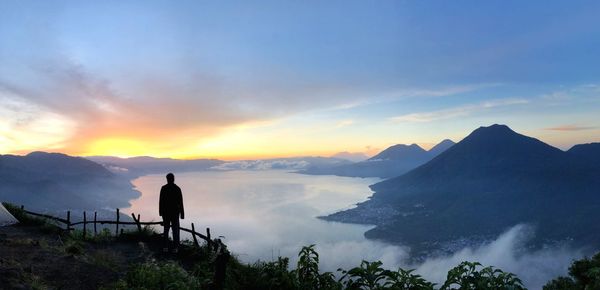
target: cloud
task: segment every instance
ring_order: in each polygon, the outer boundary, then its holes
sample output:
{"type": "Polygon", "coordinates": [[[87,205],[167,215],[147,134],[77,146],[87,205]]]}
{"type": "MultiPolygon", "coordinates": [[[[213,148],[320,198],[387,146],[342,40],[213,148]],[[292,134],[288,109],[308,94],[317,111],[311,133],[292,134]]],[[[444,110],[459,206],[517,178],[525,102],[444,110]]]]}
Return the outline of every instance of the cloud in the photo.
{"type": "MultiPolygon", "coordinates": [[[[451,255],[444,255],[431,257],[420,263],[409,263],[409,248],[369,240],[328,242],[317,244],[317,250],[321,256],[321,267],[323,271],[334,271],[341,267],[347,270],[352,267],[358,266],[362,260],[373,261],[381,260],[386,269],[394,269],[400,267],[404,269],[416,269],[416,272],[427,279],[440,285],[446,280],[447,272],[452,268],[464,261],[476,261],[485,266],[493,266],[507,272],[515,273],[528,289],[539,289],[550,280],[562,275],[566,275],[568,267],[574,259],[579,259],[585,254],[581,251],[564,246],[551,246],[536,250],[532,250],[525,244],[534,237],[534,228],[521,224],[509,229],[494,240],[474,247],[467,247],[451,255]]],[[[297,248],[285,252],[294,253],[297,248]]]]}
{"type": "Polygon", "coordinates": [[[596,129],[599,127],[591,126],[587,126],[569,125],[559,125],[561,126],[545,128],[545,130],[559,131],[563,131],[567,132],[571,131],[575,131],[590,130],[596,129]]]}
{"type": "Polygon", "coordinates": [[[0,151],[5,152],[17,152],[41,146],[51,150],[64,146],[64,139],[76,125],[70,120],[58,114],[52,112],[48,112],[33,104],[24,100],[15,97],[8,92],[0,90],[0,151]]]}
{"type": "Polygon", "coordinates": [[[500,269],[517,274],[523,281],[526,287],[532,289],[541,289],[543,285],[552,279],[565,274],[573,259],[579,258],[583,255],[581,251],[564,247],[547,247],[537,250],[528,250],[525,243],[534,236],[534,229],[528,226],[520,224],[513,227],[502,234],[495,240],[477,247],[467,247],[452,255],[431,258],[416,266],[416,272],[437,283],[443,282],[446,278],[446,271],[464,261],[477,261],[486,266],[493,266],[500,269]]]}
{"type": "MultiPolygon", "coordinates": [[[[79,155],[93,155],[98,154],[123,156],[144,154],[160,156],[176,150],[181,156],[197,154],[201,143],[248,124],[263,124],[292,115],[323,108],[337,108],[349,103],[373,102],[389,98],[439,96],[472,90],[481,86],[460,86],[435,89],[403,89],[389,94],[378,92],[384,97],[364,99],[372,94],[368,90],[341,82],[325,83],[318,80],[300,80],[287,76],[280,76],[258,80],[251,83],[230,80],[221,76],[203,73],[193,69],[183,77],[174,79],[157,72],[142,73],[123,79],[110,79],[87,67],[64,58],[56,57],[33,61],[23,60],[28,64],[19,68],[21,74],[28,77],[19,77],[8,74],[0,74],[0,93],[3,99],[7,96],[26,107],[35,109],[36,113],[28,113],[24,110],[14,111],[11,118],[22,122],[54,124],[48,131],[53,138],[47,142],[34,142],[37,138],[32,126],[16,127],[14,121],[4,132],[20,130],[22,136],[19,140],[30,139],[29,143],[15,141],[6,146],[8,153],[17,149],[23,152],[56,148],[67,153],[79,155]],[[62,122],[48,122],[47,115],[51,115],[62,122]]],[[[338,122],[333,129],[354,125],[354,120],[346,119],[338,122]]]]}
{"type": "MultiPolygon", "coordinates": [[[[8,103],[8,95],[11,103],[17,103],[28,110],[13,110],[11,119],[18,120],[4,130],[26,132],[31,131],[31,126],[16,126],[17,124],[41,122],[43,113],[59,117],[74,126],[55,127],[56,137],[61,136],[55,143],[63,143],[65,151],[80,154],[95,141],[107,138],[126,139],[130,143],[148,143],[155,147],[175,149],[196,144],[202,140],[216,135],[234,127],[265,122],[315,108],[334,104],[340,99],[326,98],[328,94],[345,95],[346,88],[334,85],[304,84],[300,88],[292,84],[256,84],[249,86],[228,83],[217,77],[197,74],[190,83],[181,83],[163,78],[132,78],[120,86],[88,71],[85,67],[66,62],[41,65],[32,65],[28,71],[29,79],[17,79],[5,74],[0,76],[0,95],[4,103],[8,103]]],[[[351,124],[346,120],[337,126],[344,126],[351,124]]],[[[45,149],[46,143],[40,143],[38,148],[45,149]]]]}
{"type": "Polygon", "coordinates": [[[377,97],[370,96],[368,99],[359,99],[343,103],[340,105],[333,107],[333,110],[345,110],[363,106],[381,103],[396,101],[403,99],[416,98],[421,98],[440,97],[449,96],[474,91],[485,88],[499,85],[500,84],[489,83],[491,84],[484,83],[486,84],[471,84],[465,85],[447,86],[435,88],[411,88],[393,89],[388,92],[382,93],[377,97]]]}
{"type": "Polygon", "coordinates": [[[408,122],[412,123],[429,122],[466,116],[482,111],[498,107],[525,104],[530,102],[524,99],[518,99],[510,98],[508,99],[502,99],[487,101],[479,103],[462,106],[429,112],[411,113],[390,118],[389,120],[393,122],[402,123],[408,122]]]}
{"type": "Polygon", "coordinates": [[[233,161],[224,163],[213,167],[213,169],[218,170],[266,170],[277,169],[294,170],[298,170],[307,168],[311,164],[308,161],[299,159],[291,160],[279,159],[281,160],[249,160],[233,161]]]}
{"type": "Polygon", "coordinates": [[[336,124],[335,128],[340,128],[344,127],[349,126],[355,123],[353,120],[351,120],[347,119],[349,120],[344,120],[340,121],[336,124]]]}

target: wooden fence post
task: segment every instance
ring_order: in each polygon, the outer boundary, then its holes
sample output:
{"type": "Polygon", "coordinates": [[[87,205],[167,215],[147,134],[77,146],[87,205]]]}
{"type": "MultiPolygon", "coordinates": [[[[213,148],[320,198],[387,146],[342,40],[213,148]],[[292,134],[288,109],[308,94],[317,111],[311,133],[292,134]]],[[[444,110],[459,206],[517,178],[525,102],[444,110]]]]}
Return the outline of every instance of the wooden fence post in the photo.
{"type": "Polygon", "coordinates": [[[24,205],[20,205],[22,206],[20,207],[23,212],[24,210],[24,205]]]}
{"type": "Polygon", "coordinates": [[[133,219],[137,226],[138,231],[141,235],[142,229],[140,222],[140,215],[138,214],[137,220],[135,215],[133,212],[131,215],[133,219]]]}
{"type": "Polygon", "coordinates": [[[95,210],[94,215],[94,234],[96,237],[97,233],[97,213],[95,210]]]}
{"type": "Polygon", "coordinates": [[[119,218],[120,220],[119,216],[120,216],[119,212],[119,208],[117,208],[116,211],[116,231],[115,235],[118,236],[119,234],[119,218]]]}
{"type": "Polygon", "coordinates": [[[71,222],[70,215],[70,211],[67,211],[67,231],[70,231],[71,229],[71,222]]]}
{"type": "Polygon", "coordinates": [[[84,211],[83,214],[83,238],[85,241],[87,229],[86,225],[87,223],[86,211],[84,211]]]}
{"type": "Polygon", "coordinates": [[[194,223],[191,223],[192,231],[193,240],[196,247],[199,247],[199,244],[197,239],[196,234],[194,223]]]}
{"type": "Polygon", "coordinates": [[[212,241],[210,232],[210,228],[208,227],[206,229],[207,237],[208,241],[207,244],[209,251],[212,249],[212,241]]]}

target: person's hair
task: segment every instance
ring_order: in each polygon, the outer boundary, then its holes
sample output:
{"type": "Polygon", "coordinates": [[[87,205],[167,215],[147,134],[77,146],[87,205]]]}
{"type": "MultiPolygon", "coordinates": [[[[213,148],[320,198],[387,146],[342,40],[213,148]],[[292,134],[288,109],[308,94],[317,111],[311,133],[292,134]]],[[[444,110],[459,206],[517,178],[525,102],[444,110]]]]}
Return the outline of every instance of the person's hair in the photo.
{"type": "Polygon", "coordinates": [[[170,183],[174,182],[174,180],[175,178],[173,173],[168,173],[166,176],[167,181],[170,183]]]}

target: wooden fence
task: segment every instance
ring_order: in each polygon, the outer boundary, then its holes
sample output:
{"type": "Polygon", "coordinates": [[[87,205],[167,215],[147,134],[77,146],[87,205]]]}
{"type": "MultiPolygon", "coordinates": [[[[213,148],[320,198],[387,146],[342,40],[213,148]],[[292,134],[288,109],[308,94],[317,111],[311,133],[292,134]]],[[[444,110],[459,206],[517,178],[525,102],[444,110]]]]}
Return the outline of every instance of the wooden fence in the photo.
{"type": "MultiPolygon", "coordinates": [[[[142,232],[142,226],[151,225],[163,225],[163,222],[141,222],[139,213],[137,216],[133,213],[131,215],[134,221],[135,222],[120,221],[120,210],[116,208],[116,221],[108,220],[97,220],[97,212],[94,212],[93,220],[88,220],[86,211],[83,211],[83,221],[77,222],[71,222],[71,212],[67,211],[66,219],[60,218],[45,214],[38,213],[26,210],[22,204],[20,209],[27,214],[52,220],[66,225],[66,230],[69,231],[74,230],[74,226],[81,225],[83,226],[83,236],[85,239],[87,232],[87,224],[93,224],[94,235],[97,235],[97,225],[111,224],[115,224],[115,235],[123,234],[123,228],[119,229],[119,225],[136,225],[139,232],[142,232]]],[[[199,247],[198,237],[199,238],[206,241],[210,250],[215,245],[211,238],[210,228],[206,227],[206,235],[196,232],[194,223],[191,223],[191,230],[183,227],[178,228],[182,231],[188,232],[192,235],[193,241],[195,246],[199,247]]]]}

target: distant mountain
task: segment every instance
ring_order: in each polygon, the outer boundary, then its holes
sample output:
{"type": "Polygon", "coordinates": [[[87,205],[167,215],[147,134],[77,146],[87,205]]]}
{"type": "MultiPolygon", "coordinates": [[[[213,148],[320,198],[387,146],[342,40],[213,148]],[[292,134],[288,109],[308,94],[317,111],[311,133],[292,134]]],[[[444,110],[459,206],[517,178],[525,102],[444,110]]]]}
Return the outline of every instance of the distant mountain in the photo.
{"type": "Polygon", "coordinates": [[[129,200],[138,197],[140,193],[134,190],[132,185],[127,179],[119,177],[109,171],[99,164],[83,158],[70,156],[56,153],[34,152],[24,156],[8,155],[0,155],[0,201],[7,201],[18,205],[22,204],[32,209],[54,211],[69,209],[94,209],[124,207],[129,205],[129,200]]]}
{"type": "Polygon", "coordinates": [[[427,151],[422,148],[416,144],[406,145],[402,144],[398,144],[390,147],[386,149],[374,156],[367,160],[373,161],[386,160],[395,160],[399,161],[401,160],[405,160],[410,162],[414,160],[417,161],[421,161],[427,158],[427,151]]]}
{"type": "Polygon", "coordinates": [[[451,140],[447,139],[445,139],[430,149],[428,152],[432,158],[440,154],[445,151],[451,147],[456,143],[451,140]]]}
{"type": "Polygon", "coordinates": [[[310,174],[321,174],[358,177],[374,177],[389,178],[399,176],[427,162],[454,144],[451,140],[446,139],[434,147],[428,152],[416,144],[408,145],[400,144],[394,145],[386,149],[374,156],[364,161],[336,166],[322,167],[314,166],[306,169],[301,173],[310,174]]]}
{"type": "Polygon", "coordinates": [[[249,160],[243,160],[226,162],[212,168],[218,170],[270,170],[274,169],[287,170],[304,170],[311,167],[326,168],[348,164],[352,163],[345,159],[329,157],[312,157],[307,157],[276,158],[271,159],[249,160]]]}
{"type": "Polygon", "coordinates": [[[213,167],[224,163],[224,161],[213,159],[200,159],[186,160],[166,158],[157,158],[145,156],[127,158],[123,158],[108,156],[93,156],[85,158],[101,164],[113,172],[127,175],[131,178],[148,174],[174,172],[172,173],[195,171],[200,171],[209,169],[213,167]]]}
{"type": "Polygon", "coordinates": [[[343,152],[339,152],[331,156],[332,158],[336,158],[348,160],[354,162],[358,162],[363,161],[369,158],[368,156],[363,153],[359,152],[354,153],[345,151],[343,152]]]}
{"type": "Polygon", "coordinates": [[[375,192],[371,199],[350,210],[330,215],[324,219],[348,222],[375,224],[375,228],[366,233],[367,237],[403,243],[410,246],[416,256],[437,250],[450,251],[461,248],[466,241],[481,241],[495,237],[506,229],[520,223],[529,223],[536,227],[535,245],[560,241],[572,241],[578,245],[598,245],[600,241],[600,223],[597,216],[600,211],[600,170],[584,160],[581,156],[591,156],[597,151],[596,146],[585,145],[566,152],[560,150],[533,138],[516,133],[503,124],[479,128],[461,141],[425,164],[401,176],[378,183],[370,186],[375,192]]]}
{"type": "Polygon", "coordinates": [[[588,162],[592,166],[596,166],[600,167],[600,142],[596,143],[592,143],[575,145],[566,152],[578,158],[583,162],[588,162]]]}

